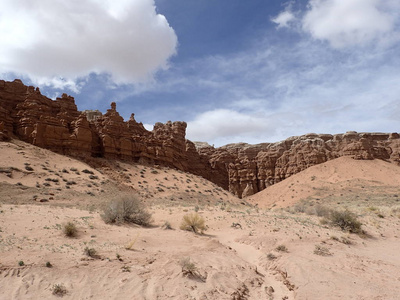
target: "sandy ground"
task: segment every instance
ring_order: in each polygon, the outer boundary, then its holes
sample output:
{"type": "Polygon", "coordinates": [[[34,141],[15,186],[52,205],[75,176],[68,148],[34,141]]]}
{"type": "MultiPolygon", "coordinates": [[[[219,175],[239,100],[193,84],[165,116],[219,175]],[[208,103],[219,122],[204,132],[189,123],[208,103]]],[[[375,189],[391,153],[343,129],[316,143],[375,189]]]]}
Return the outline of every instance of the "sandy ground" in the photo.
{"type": "Polygon", "coordinates": [[[52,292],[56,284],[66,289],[65,299],[366,299],[397,299],[400,292],[400,258],[398,254],[400,221],[399,187],[400,167],[381,161],[354,161],[348,158],[339,159],[311,168],[280,183],[275,192],[271,186],[268,197],[265,191],[246,200],[258,206],[243,205],[240,200],[200,177],[169,169],[118,162],[93,162],[85,163],[19,142],[0,144],[0,299],[55,299],[59,297],[52,292]],[[105,224],[100,216],[104,202],[128,193],[139,193],[154,218],[151,227],[105,224]],[[337,228],[322,224],[314,209],[319,205],[340,209],[346,207],[356,213],[366,234],[361,236],[344,232],[337,228]],[[183,215],[196,212],[204,218],[208,228],[203,236],[179,229],[183,215]],[[69,221],[77,225],[78,235],[72,238],[64,236],[62,228],[69,221]],[[190,259],[197,269],[193,276],[185,275],[182,269],[182,259],[190,259]],[[96,255],[90,258],[84,252],[85,247],[96,249],[96,255]],[[166,222],[171,224],[172,230],[163,229],[166,222]]]}

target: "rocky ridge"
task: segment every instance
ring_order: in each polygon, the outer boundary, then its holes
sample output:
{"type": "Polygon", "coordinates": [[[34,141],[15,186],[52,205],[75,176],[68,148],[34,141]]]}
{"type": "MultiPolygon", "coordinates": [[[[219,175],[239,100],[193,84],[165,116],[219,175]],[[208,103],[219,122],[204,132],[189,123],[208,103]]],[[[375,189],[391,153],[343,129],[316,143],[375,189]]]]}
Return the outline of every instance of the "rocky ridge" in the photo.
{"type": "Polygon", "coordinates": [[[64,94],[54,101],[41,94],[39,89],[31,86],[25,86],[19,79],[9,83],[0,79],[0,141],[12,138],[17,138],[41,147],[63,154],[80,158],[89,157],[103,157],[109,159],[119,159],[150,164],[157,164],[172,167],[201,176],[219,185],[239,197],[249,196],[312,166],[343,156],[350,156],[356,159],[381,159],[400,164],[400,136],[396,133],[358,133],[353,131],[337,135],[311,133],[301,136],[289,138],[283,142],[252,145],[243,143],[227,145],[216,149],[204,143],[194,143],[185,139],[187,124],[183,122],[156,123],[152,131],[146,130],[142,123],[135,122],[134,113],[126,123],[118,113],[114,102],[104,115],[97,111],[79,112],[73,97],[64,94]]]}

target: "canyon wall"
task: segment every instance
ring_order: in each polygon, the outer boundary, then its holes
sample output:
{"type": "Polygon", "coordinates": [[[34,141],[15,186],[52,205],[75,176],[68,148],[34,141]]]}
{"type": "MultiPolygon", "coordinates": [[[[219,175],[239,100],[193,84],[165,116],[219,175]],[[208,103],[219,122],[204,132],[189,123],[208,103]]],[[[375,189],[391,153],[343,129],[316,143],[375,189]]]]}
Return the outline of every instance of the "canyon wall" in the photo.
{"type": "Polygon", "coordinates": [[[156,123],[153,131],[147,131],[141,123],[136,122],[133,113],[126,123],[118,113],[114,102],[104,115],[97,111],[79,112],[75,103],[74,98],[65,94],[53,101],[41,94],[39,89],[31,86],[26,86],[18,79],[11,82],[0,80],[0,140],[6,140],[12,138],[17,138],[37,146],[51,150],[55,152],[80,158],[89,157],[103,157],[109,159],[117,159],[130,160],[143,163],[156,164],[187,170],[189,153],[191,159],[200,160],[193,144],[185,139],[186,127],[186,122],[156,123]]]}
{"type": "Polygon", "coordinates": [[[356,159],[381,159],[400,164],[400,136],[396,133],[364,133],[350,132],[335,135],[325,134],[309,134],[290,138],[282,142],[251,145],[243,143],[227,145],[219,148],[212,147],[205,143],[194,143],[185,139],[186,131],[186,122],[178,122],[156,123],[152,131],[146,130],[142,123],[135,122],[134,113],[126,123],[117,111],[115,102],[111,103],[111,108],[104,114],[98,111],[78,111],[74,98],[65,94],[55,100],[43,96],[38,88],[26,86],[19,80],[8,82],[0,80],[0,141],[16,138],[59,153],[79,158],[92,157],[102,157],[108,159],[118,159],[150,164],[154,164],[172,167],[204,177],[240,197],[249,196],[309,167],[342,156],[350,156],[356,159]]]}
{"type": "Polygon", "coordinates": [[[256,145],[240,144],[232,144],[215,149],[211,147],[201,147],[197,150],[201,156],[207,157],[211,167],[218,170],[218,176],[211,179],[239,197],[249,196],[285,179],[312,166],[343,156],[350,156],[356,159],[380,159],[400,165],[400,136],[396,133],[359,133],[353,131],[343,134],[307,134],[302,136],[292,137],[284,141],[276,143],[265,143],[256,145]]]}

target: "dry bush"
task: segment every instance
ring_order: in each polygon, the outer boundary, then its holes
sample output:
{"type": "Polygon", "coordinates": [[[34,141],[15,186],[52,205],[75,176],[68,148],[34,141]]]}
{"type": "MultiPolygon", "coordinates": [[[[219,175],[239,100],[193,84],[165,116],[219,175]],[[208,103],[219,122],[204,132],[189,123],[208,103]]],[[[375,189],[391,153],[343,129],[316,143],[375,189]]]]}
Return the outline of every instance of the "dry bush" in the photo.
{"type": "Polygon", "coordinates": [[[196,213],[192,213],[184,216],[181,224],[180,229],[189,231],[193,231],[195,233],[201,233],[201,234],[207,229],[205,224],[205,220],[198,214],[196,213]]]}
{"type": "Polygon", "coordinates": [[[103,210],[103,214],[101,216],[105,223],[111,223],[120,224],[125,222],[132,223],[144,226],[149,226],[151,222],[151,214],[147,211],[145,207],[135,195],[131,195],[109,201],[105,206],[103,210]]]}
{"type": "Polygon", "coordinates": [[[314,209],[315,209],[316,215],[320,217],[328,217],[331,211],[328,207],[327,207],[319,204],[317,205],[316,205],[314,209]]]}
{"type": "Polygon", "coordinates": [[[68,237],[75,237],[77,235],[78,231],[76,226],[73,222],[69,222],[65,224],[63,228],[63,233],[68,237]]]}
{"type": "Polygon", "coordinates": [[[288,252],[288,250],[286,246],[284,245],[281,245],[277,246],[275,250],[279,252],[288,252]]]}
{"type": "Polygon", "coordinates": [[[320,245],[315,245],[314,254],[324,256],[328,256],[332,255],[332,254],[327,247],[324,247],[320,245]]]}
{"type": "Polygon", "coordinates": [[[180,264],[182,268],[182,274],[187,277],[204,282],[205,282],[207,278],[207,274],[203,275],[200,273],[195,263],[191,262],[189,257],[185,258],[183,258],[180,262],[180,264]]]}
{"type": "Polygon", "coordinates": [[[52,288],[52,291],[53,295],[59,296],[61,297],[65,295],[66,293],[67,295],[67,290],[63,284],[54,284],[52,288]]]}
{"type": "Polygon", "coordinates": [[[189,257],[185,258],[183,258],[180,262],[180,264],[182,268],[182,272],[185,276],[188,275],[195,275],[197,271],[197,267],[196,267],[195,263],[191,262],[189,257]]]}
{"type": "Polygon", "coordinates": [[[353,213],[348,210],[343,210],[345,211],[331,211],[328,217],[329,223],[333,226],[339,227],[344,231],[348,231],[352,233],[358,233],[356,234],[362,233],[362,229],[361,228],[362,224],[357,218],[356,214],[353,213]]]}
{"type": "Polygon", "coordinates": [[[93,248],[85,247],[84,252],[84,254],[90,257],[95,258],[97,257],[97,251],[93,248]]]}

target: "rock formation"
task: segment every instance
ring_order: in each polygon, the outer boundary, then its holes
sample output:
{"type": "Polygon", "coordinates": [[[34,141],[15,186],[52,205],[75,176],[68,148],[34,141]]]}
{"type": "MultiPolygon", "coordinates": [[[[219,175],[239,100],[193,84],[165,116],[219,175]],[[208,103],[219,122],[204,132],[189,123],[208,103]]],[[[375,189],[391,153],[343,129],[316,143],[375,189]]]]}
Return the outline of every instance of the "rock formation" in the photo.
{"type": "Polygon", "coordinates": [[[292,175],[302,171],[309,167],[343,156],[350,156],[356,159],[380,159],[393,162],[400,165],[400,144],[399,133],[359,133],[352,131],[344,134],[331,135],[327,134],[308,134],[296,137],[292,137],[284,141],[276,143],[267,143],[255,145],[241,144],[233,144],[215,149],[211,147],[204,147],[197,149],[200,154],[209,158],[211,167],[218,170],[218,178],[210,178],[217,183],[239,197],[249,196],[285,179],[292,175]],[[222,178],[228,178],[223,182],[222,178]]]}
{"type": "MultiPolygon", "coordinates": [[[[135,122],[134,113],[126,123],[116,110],[116,102],[111,103],[111,107],[104,115],[98,111],[91,111],[79,112],[73,97],[64,94],[54,101],[42,95],[39,89],[30,86],[26,86],[19,80],[8,82],[0,80],[0,140],[4,140],[10,137],[17,138],[33,144],[56,152],[81,158],[86,156],[130,160],[162,165],[187,170],[187,156],[185,135],[187,123],[179,122],[156,123],[152,132],[146,130],[142,123],[135,122]]],[[[192,150],[191,157],[198,154],[192,150]]]]}
{"type": "Polygon", "coordinates": [[[19,79],[9,82],[0,80],[0,141],[12,138],[17,138],[33,144],[56,152],[81,158],[86,156],[128,160],[173,167],[202,176],[228,190],[239,197],[249,196],[309,167],[342,156],[350,156],[356,159],[381,159],[400,164],[400,136],[396,133],[364,133],[350,132],[334,135],[313,133],[291,138],[281,142],[250,145],[243,143],[227,145],[216,149],[205,143],[194,143],[185,139],[186,122],[155,123],[153,131],[147,131],[141,123],[136,122],[133,113],[126,123],[118,113],[114,102],[104,115],[98,111],[78,111],[73,97],[64,94],[54,101],[42,95],[38,88],[25,86],[19,79]]]}

